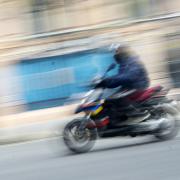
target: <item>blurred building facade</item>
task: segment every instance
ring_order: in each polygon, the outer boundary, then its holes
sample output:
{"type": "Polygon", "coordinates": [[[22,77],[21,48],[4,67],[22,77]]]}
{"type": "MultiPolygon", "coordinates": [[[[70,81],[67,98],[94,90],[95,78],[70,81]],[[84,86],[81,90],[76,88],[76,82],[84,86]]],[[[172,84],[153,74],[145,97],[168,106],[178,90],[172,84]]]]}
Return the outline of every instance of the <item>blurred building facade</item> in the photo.
{"type": "MultiPolygon", "coordinates": [[[[174,17],[180,10],[180,4],[178,0],[167,1],[165,0],[105,0],[88,0],[84,1],[80,0],[38,0],[12,1],[2,0],[0,4],[1,8],[1,28],[0,32],[1,38],[0,52],[1,72],[0,74],[2,81],[0,104],[5,107],[36,103],[43,101],[47,101],[60,98],[62,101],[70,95],[74,93],[76,88],[71,84],[76,84],[78,79],[88,79],[94,75],[93,68],[98,66],[102,60],[106,59],[108,61],[111,55],[107,53],[92,53],[88,51],[99,43],[99,47],[104,44],[109,44],[115,41],[121,41],[121,36],[129,43],[143,60],[150,74],[152,85],[163,84],[170,86],[172,83],[169,77],[172,77],[174,86],[178,88],[179,74],[178,66],[180,57],[178,53],[180,48],[179,45],[179,17],[174,17]],[[105,40],[101,39],[94,41],[90,41],[91,48],[87,43],[92,36],[105,33],[109,34],[114,32],[117,36],[105,40]],[[89,73],[82,78],[81,75],[87,73],[79,71],[89,64],[93,66],[89,73]],[[160,17],[165,17],[170,14],[169,18],[162,21],[160,17]],[[151,21],[151,17],[160,19],[151,21]],[[74,66],[80,66],[79,70],[74,66]]],[[[41,102],[38,106],[42,106],[41,102]]]]}
{"type": "Polygon", "coordinates": [[[1,20],[0,22],[1,28],[0,32],[1,38],[5,38],[17,36],[56,31],[66,29],[81,27],[85,27],[91,25],[96,25],[116,21],[123,22],[131,19],[135,19],[147,17],[152,17],[165,14],[171,13],[175,13],[180,11],[180,4],[179,0],[133,0],[90,0],[30,0],[20,1],[16,0],[12,1],[8,0],[1,0],[0,5],[1,9],[0,16],[1,20]]]}

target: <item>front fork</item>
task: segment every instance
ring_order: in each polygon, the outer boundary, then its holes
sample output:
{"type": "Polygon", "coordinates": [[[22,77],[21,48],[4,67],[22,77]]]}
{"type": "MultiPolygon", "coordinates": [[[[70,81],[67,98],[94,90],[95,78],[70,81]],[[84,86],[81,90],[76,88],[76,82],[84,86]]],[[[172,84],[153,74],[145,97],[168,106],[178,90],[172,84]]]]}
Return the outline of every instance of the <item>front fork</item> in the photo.
{"type": "Polygon", "coordinates": [[[83,120],[80,125],[78,129],[79,133],[83,133],[85,129],[90,122],[91,121],[92,121],[90,117],[92,115],[90,114],[86,115],[85,116],[83,119],[83,120]]]}

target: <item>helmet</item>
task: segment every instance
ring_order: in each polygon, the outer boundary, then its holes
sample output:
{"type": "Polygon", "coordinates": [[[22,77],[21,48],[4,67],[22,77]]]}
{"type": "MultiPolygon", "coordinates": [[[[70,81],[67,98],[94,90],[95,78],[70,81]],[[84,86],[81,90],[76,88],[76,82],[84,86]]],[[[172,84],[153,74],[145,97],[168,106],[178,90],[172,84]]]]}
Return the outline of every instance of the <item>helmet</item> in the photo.
{"type": "Polygon", "coordinates": [[[117,48],[121,46],[121,44],[119,43],[114,43],[110,45],[109,50],[109,51],[114,52],[118,49],[117,48]]]}
{"type": "Polygon", "coordinates": [[[114,43],[110,45],[109,50],[110,51],[115,52],[118,48],[123,47],[128,47],[128,45],[124,42],[122,43],[114,43]]]}
{"type": "Polygon", "coordinates": [[[110,50],[115,54],[114,56],[116,63],[120,64],[118,63],[120,63],[128,57],[129,57],[129,49],[127,45],[126,44],[114,43],[116,44],[112,44],[110,47],[110,50]]]}

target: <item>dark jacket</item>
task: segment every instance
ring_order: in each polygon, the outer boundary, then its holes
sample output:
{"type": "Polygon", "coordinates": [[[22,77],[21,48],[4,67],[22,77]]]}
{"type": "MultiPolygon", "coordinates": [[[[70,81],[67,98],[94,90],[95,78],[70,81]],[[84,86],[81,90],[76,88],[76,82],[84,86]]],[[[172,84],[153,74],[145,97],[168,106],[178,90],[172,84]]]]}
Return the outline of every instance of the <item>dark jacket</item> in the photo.
{"type": "Polygon", "coordinates": [[[108,88],[115,88],[119,86],[122,86],[123,88],[132,89],[144,89],[148,87],[149,85],[149,79],[145,68],[141,62],[139,61],[137,57],[129,57],[129,58],[122,61],[119,67],[118,74],[114,76],[107,78],[101,83],[102,86],[108,88]]]}

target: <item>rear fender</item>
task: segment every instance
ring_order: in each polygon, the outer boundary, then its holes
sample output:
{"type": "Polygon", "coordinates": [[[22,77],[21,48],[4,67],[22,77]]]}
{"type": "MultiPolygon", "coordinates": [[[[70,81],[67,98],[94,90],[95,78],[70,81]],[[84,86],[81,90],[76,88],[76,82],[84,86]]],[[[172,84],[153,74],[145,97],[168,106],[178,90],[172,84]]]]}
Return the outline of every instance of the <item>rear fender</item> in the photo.
{"type": "Polygon", "coordinates": [[[157,108],[161,108],[166,112],[169,114],[173,115],[176,116],[174,115],[179,115],[179,111],[178,104],[174,101],[170,102],[172,103],[168,103],[160,104],[154,107],[157,108]]]}

